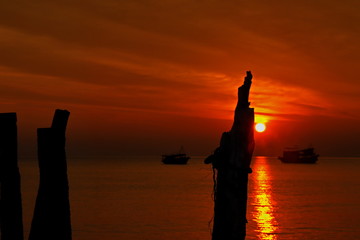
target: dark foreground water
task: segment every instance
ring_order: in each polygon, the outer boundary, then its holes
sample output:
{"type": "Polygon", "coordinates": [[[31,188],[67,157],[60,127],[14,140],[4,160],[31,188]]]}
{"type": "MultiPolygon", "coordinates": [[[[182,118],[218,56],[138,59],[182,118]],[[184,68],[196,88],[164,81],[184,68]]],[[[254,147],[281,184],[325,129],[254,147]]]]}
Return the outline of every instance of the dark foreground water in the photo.
{"type": "MultiPolygon", "coordinates": [[[[162,165],[159,157],[110,157],[93,159],[68,159],[73,233],[73,240],[168,240],[172,239],[183,240],[211,240],[209,223],[213,214],[213,204],[211,196],[213,183],[211,167],[202,163],[203,157],[192,158],[187,165],[181,166],[162,165]]],[[[283,164],[275,158],[255,157],[252,164],[253,172],[250,176],[248,207],[248,239],[271,239],[328,240],[332,239],[347,240],[360,239],[360,158],[321,158],[316,165],[283,164]]],[[[20,163],[20,169],[22,176],[22,185],[25,233],[27,238],[30,227],[37,190],[38,180],[37,162],[27,160],[20,163]]]]}

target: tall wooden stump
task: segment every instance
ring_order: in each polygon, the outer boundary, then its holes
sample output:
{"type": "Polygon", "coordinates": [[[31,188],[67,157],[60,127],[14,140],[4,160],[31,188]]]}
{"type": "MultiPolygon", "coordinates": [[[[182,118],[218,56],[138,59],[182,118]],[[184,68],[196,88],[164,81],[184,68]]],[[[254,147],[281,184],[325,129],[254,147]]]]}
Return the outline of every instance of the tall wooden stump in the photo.
{"type": "Polygon", "coordinates": [[[40,172],[40,183],[29,238],[29,240],[72,240],[71,228],[70,213],[69,193],[65,147],[65,132],[68,119],[70,113],[65,110],[56,110],[51,128],[38,128],[38,156],[40,172]]]}
{"type": "Polygon", "coordinates": [[[224,132],[221,138],[220,145],[215,151],[213,155],[209,156],[205,161],[207,164],[211,162],[216,173],[216,179],[214,189],[214,222],[212,236],[212,240],[236,240],[245,239],[246,233],[246,219],[247,197],[248,174],[251,172],[250,164],[254,148],[254,135],[253,131],[254,119],[254,109],[249,107],[248,99],[252,77],[251,72],[247,72],[244,83],[238,90],[238,102],[235,111],[234,122],[230,132],[224,132]]]}
{"type": "Polygon", "coordinates": [[[0,229],[1,235],[0,239],[5,240],[23,240],[22,204],[21,200],[20,181],[20,175],[18,166],[17,151],[17,128],[16,121],[17,123],[16,113],[1,113],[0,116],[0,229]]]}

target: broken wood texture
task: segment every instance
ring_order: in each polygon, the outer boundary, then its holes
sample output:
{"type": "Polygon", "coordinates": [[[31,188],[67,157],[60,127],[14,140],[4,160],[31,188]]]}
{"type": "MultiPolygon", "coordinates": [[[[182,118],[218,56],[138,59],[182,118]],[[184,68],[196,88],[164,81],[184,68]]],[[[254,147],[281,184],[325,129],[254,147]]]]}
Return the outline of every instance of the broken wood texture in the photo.
{"type": "Polygon", "coordinates": [[[0,239],[5,240],[23,240],[22,204],[20,186],[20,175],[18,166],[17,147],[17,120],[16,113],[1,113],[0,116],[0,190],[0,229],[1,235],[0,239]]]}
{"type": "Polygon", "coordinates": [[[72,238],[70,215],[69,190],[68,183],[67,168],[65,146],[65,134],[67,122],[70,114],[67,110],[60,110],[56,109],[51,128],[38,128],[38,156],[40,172],[40,183],[30,233],[29,240],[71,240],[72,238]]]}
{"type": "Polygon", "coordinates": [[[212,240],[236,240],[245,239],[246,233],[246,217],[247,199],[248,175],[251,171],[250,164],[254,148],[254,109],[249,107],[248,97],[252,81],[252,76],[250,71],[248,71],[243,85],[238,90],[238,102],[235,110],[233,126],[229,132],[224,132],[221,137],[220,146],[215,150],[214,154],[208,157],[205,161],[207,163],[212,163],[215,174],[216,172],[214,187],[214,222],[212,236],[212,240]]]}

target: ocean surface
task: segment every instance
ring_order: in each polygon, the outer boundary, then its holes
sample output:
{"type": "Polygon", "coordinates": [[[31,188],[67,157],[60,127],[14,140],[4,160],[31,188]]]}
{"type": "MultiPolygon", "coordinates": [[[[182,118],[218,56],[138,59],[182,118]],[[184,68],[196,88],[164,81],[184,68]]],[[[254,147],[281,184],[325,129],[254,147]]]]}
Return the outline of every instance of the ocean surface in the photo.
{"type": "MultiPolygon", "coordinates": [[[[211,222],[213,215],[212,189],[213,185],[211,166],[203,164],[204,157],[193,157],[187,165],[163,165],[160,161],[160,157],[130,157],[68,158],[68,173],[69,177],[73,235],[73,240],[211,240],[211,222]]],[[[291,164],[284,164],[275,158],[263,157],[254,157],[252,161],[253,173],[249,175],[249,186],[247,239],[322,240],[349,240],[360,239],[360,158],[330,158],[320,157],[318,163],[313,165],[291,164]]],[[[36,161],[20,159],[20,169],[22,177],[22,190],[25,234],[26,240],[29,233],[37,191],[39,175],[36,161]]]]}

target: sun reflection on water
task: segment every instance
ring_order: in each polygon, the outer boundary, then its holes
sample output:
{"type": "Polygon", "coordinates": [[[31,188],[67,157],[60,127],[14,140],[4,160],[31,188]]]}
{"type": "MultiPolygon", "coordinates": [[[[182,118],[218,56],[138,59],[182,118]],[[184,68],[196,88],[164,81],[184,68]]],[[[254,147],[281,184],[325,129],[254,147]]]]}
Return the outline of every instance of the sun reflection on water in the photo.
{"type": "Polygon", "coordinates": [[[255,193],[254,198],[254,205],[253,220],[256,222],[257,226],[256,232],[259,239],[264,240],[277,240],[278,238],[275,233],[278,228],[276,220],[273,213],[274,211],[272,196],[272,192],[269,174],[269,169],[268,164],[265,157],[257,157],[257,163],[254,167],[254,189],[255,193]]]}

